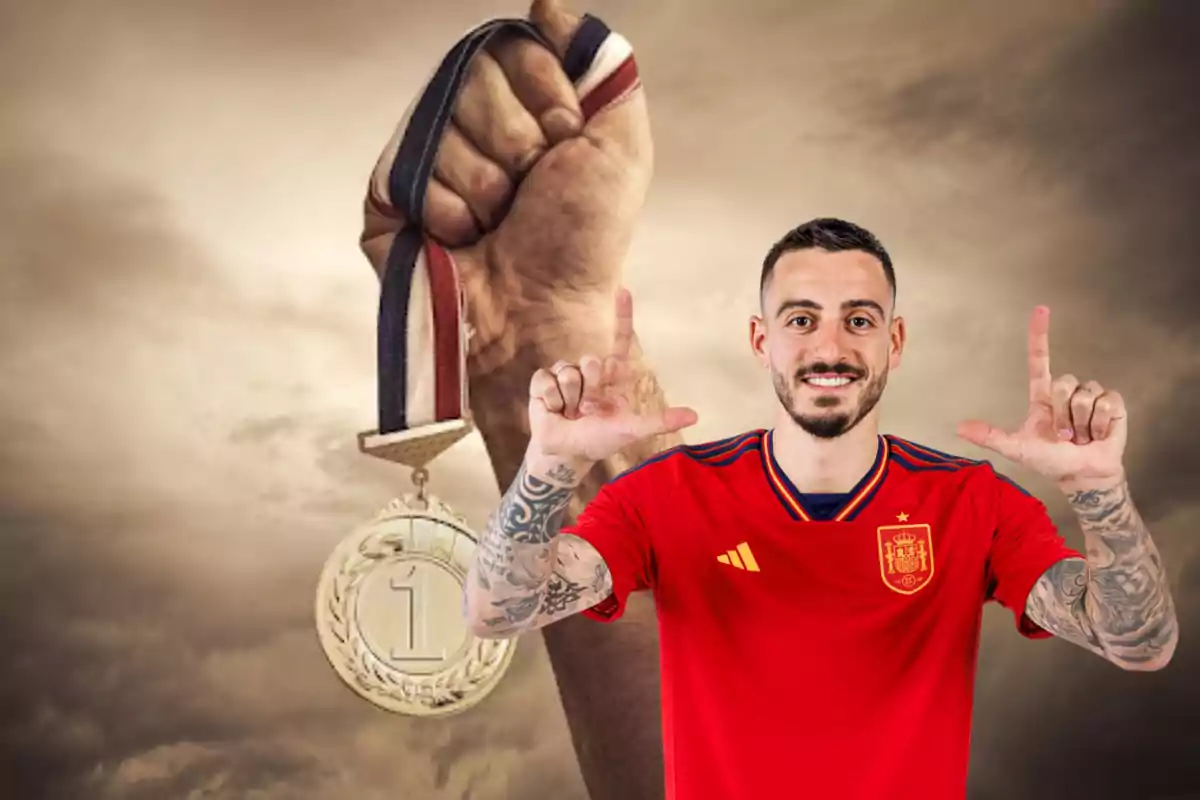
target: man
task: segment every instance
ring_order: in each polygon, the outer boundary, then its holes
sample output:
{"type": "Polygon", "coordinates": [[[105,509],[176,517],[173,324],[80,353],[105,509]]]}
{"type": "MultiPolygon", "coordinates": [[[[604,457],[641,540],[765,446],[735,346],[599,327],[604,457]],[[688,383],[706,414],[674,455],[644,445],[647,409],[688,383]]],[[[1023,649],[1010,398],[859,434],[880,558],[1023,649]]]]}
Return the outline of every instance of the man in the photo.
{"type": "Polygon", "coordinates": [[[681,800],[745,800],[780,797],[941,800],[965,795],[973,684],[983,602],[994,600],[1013,611],[1019,631],[1031,639],[1057,634],[1128,670],[1162,669],[1176,648],[1177,626],[1165,571],[1129,495],[1122,460],[1128,422],[1122,397],[1094,383],[1050,375],[1047,309],[1036,309],[1029,326],[1029,414],[1015,433],[974,421],[961,425],[958,434],[1044,476],[1066,493],[1084,532],[1087,559],[1065,546],[1042,504],[984,463],[950,455],[878,431],[878,402],[905,345],[905,322],[894,313],[895,281],[891,259],[873,235],[849,222],[820,218],[796,228],[773,247],[763,263],[760,316],[751,318],[749,343],[774,385],[780,408],[773,428],[703,445],[677,447],[608,482],[571,529],[559,530],[566,501],[591,465],[632,441],[695,424],[696,412],[686,408],[634,414],[625,403],[624,361],[632,332],[631,298],[618,294],[615,348],[604,360],[591,355],[535,373],[530,388],[531,441],[522,470],[485,528],[465,598],[470,625],[479,635],[512,636],[580,612],[599,620],[617,620],[631,591],[653,590],[660,623],[666,797],[681,800]]]}

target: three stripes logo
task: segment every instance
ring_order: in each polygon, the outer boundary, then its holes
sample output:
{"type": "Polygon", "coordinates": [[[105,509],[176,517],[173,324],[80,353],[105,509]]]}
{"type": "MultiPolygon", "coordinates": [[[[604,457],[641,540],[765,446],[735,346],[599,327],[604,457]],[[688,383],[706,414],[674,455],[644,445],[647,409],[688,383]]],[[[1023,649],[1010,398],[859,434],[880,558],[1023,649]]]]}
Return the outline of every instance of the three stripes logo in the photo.
{"type": "Polygon", "coordinates": [[[730,550],[723,554],[717,556],[717,561],[723,564],[730,565],[738,569],[743,569],[752,572],[759,572],[760,570],[756,560],[747,542],[743,542],[737,545],[736,549],[730,550]]]}

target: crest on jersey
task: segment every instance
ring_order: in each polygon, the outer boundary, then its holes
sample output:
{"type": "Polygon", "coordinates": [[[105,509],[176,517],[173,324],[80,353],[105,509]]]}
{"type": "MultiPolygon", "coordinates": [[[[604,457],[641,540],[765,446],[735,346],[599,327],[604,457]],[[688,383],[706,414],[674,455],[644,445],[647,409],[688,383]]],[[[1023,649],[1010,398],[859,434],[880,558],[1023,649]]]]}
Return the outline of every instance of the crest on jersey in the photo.
{"type": "Polygon", "coordinates": [[[889,588],[898,593],[912,595],[928,585],[934,574],[934,557],[931,530],[929,524],[901,524],[882,526],[877,529],[878,551],[882,579],[889,588]]]}

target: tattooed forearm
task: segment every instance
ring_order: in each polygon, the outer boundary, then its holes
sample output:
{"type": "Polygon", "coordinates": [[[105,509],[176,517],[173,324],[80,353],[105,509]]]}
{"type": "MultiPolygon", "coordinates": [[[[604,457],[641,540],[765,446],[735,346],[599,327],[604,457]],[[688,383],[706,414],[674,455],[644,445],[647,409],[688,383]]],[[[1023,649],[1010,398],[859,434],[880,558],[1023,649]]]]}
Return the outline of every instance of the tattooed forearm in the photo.
{"type": "Polygon", "coordinates": [[[583,586],[558,574],[553,574],[547,584],[541,607],[542,612],[551,615],[560,614],[570,608],[578,602],[583,593],[583,586]]]}
{"type": "Polygon", "coordinates": [[[472,579],[480,591],[474,592],[475,602],[468,601],[468,606],[478,620],[494,633],[515,632],[522,628],[537,611],[545,585],[550,578],[554,561],[554,539],[560,529],[573,489],[574,473],[562,465],[555,465],[548,476],[553,482],[531,474],[528,464],[523,464],[511,487],[503,496],[499,507],[486,522],[476,553],[472,579]]]}
{"type": "Polygon", "coordinates": [[[1178,625],[1167,576],[1158,552],[1145,525],[1132,502],[1126,482],[1110,488],[1073,492],[1068,499],[1078,518],[1085,537],[1087,561],[1073,559],[1058,563],[1039,580],[1029,598],[1026,610],[1030,618],[1049,631],[1078,644],[1129,670],[1161,669],[1171,658],[1178,638],[1178,625]]]}
{"type": "Polygon", "coordinates": [[[1041,627],[1059,637],[1079,645],[1099,655],[1107,657],[1104,647],[1089,619],[1083,599],[1087,589],[1088,565],[1083,559],[1074,558],[1061,561],[1053,565],[1035,584],[1027,600],[1025,611],[1028,617],[1041,627]]]}
{"type": "MultiPolygon", "coordinates": [[[[595,552],[569,547],[558,558],[555,571],[547,585],[540,613],[549,618],[560,618],[585,604],[589,605],[609,594],[612,589],[611,576],[603,560],[593,557],[595,552]]],[[[569,544],[582,544],[581,540],[571,537],[569,544]]]]}
{"type": "Polygon", "coordinates": [[[598,553],[578,537],[558,535],[575,487],[581,478],[579,471],[561,463],[531,466],[527,461],[484,528],[465,589],[465,612],[476,635],[509,636],[544,625],[597,602],[612,591],[608,571],[598,553]]]}
{"type": "Polygon", "coordinates": [[[522,466],[513,485],[503,498],[495,519],[488,521],[492,532],[507,540],[522,544],[546,544],[556,535],[574,488],[575,476],[573,471],[562,465],[556,465],[547,475],[554,483],[530,474],[527,464],[522,466]]]}

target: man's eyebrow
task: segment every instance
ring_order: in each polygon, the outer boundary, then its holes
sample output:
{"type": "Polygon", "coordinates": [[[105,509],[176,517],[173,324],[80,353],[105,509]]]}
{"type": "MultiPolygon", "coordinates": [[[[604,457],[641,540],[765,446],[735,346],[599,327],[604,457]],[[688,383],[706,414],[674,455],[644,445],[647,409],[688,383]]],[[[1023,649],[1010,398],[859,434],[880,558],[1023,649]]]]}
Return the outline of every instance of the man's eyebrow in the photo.
{"type": "Polygon", "coordinates": [[[842,304],[843,309],[849,310],[855,308],[866,308],[874,310],[882,317],[886,316],[884,309],[878,302],[867,299],[857,299],[847,301],[842,304]]]}
{"type": "Polygon", "coordinates": [[[788,311],[799,308],[819,311],[824,309],[819,303],[812,300],[806,299],[791,299],[781,302],[776,312],[777,317],[788,311]]]}
{"type": "MultiPolygon", "coordinates": [[[[823,306],[815,301],[808,299],[790,299],[780,303],[776,313],[777,317],[789,311],[796,309],[805,309],[817,311],[823,310],[823,306]]],[[[868,299],[853,299],[841,303],[842,310],[849,310],[859,308],[864,308],[873,310],[883,317],[887,315],[879,302],[868,299]]]]}

